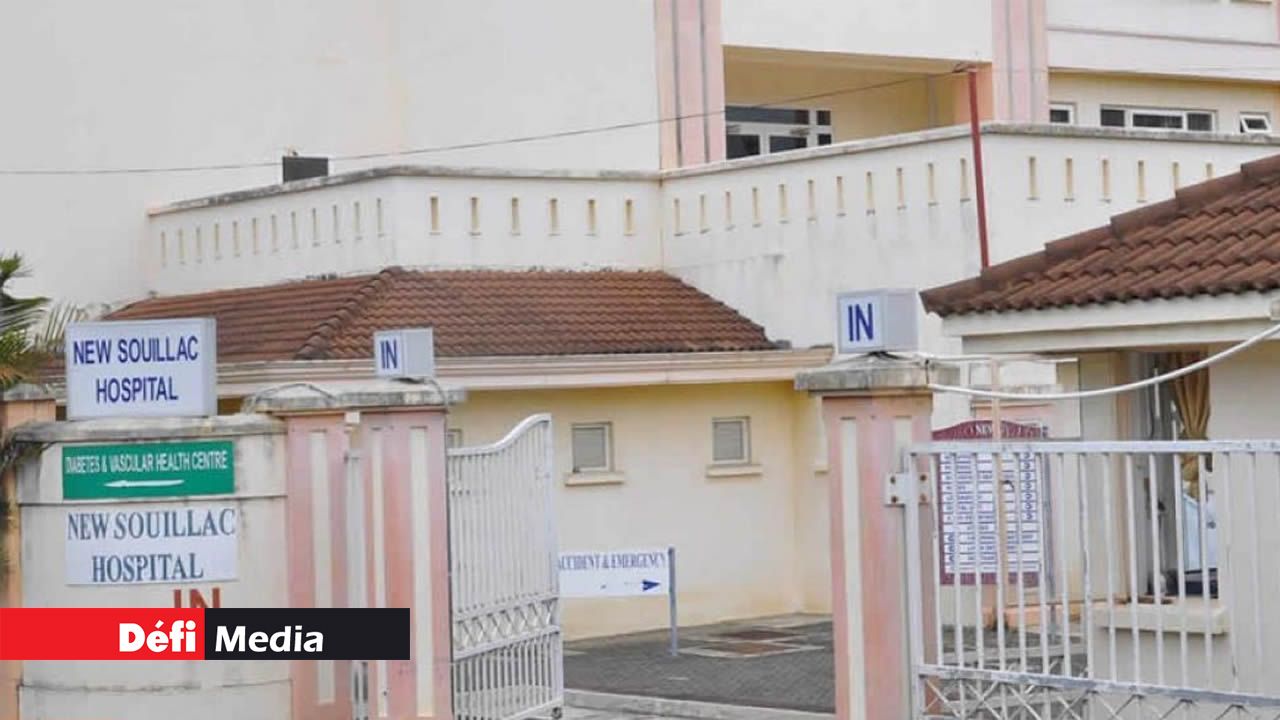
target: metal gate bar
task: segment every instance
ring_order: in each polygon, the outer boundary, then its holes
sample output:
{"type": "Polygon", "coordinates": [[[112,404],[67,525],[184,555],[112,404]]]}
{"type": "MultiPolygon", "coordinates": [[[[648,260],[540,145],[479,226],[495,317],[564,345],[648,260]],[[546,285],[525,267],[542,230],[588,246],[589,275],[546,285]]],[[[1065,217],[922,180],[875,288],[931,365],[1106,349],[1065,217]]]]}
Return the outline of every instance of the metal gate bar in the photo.
{"type": "Polygon", "coordinates": [[[550,415],[540,414],[525,419],[494,445],[448,450],[448,468],[453,660],[452,672],[454,717],[490,720],[516,720],[536,715],[559,715],[563,702],[563,658],[560,618],[550,415]]]}
{"type": "Polygon", "coordinates": [[[1280,717],[1280,623],[1264,615],[1263,606],[1280,594],[1280,566],[1273,546],[1280,521],[1280,441],[1122,442],[964,442],[925,443],[908,449],[904,468],[931,490],[934,500],[908,493],[906,528],[911,647],[916,683],[913,695],[918,717],[982,718],[1280,717]]]}

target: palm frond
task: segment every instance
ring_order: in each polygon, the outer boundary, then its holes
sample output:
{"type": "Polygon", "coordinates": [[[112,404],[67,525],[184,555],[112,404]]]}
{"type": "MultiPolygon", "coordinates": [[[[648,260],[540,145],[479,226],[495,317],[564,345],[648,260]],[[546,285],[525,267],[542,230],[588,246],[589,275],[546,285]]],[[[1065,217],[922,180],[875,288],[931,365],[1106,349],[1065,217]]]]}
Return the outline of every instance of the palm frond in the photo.
{"type": "Polygon", "coordinates": [[[19,254],[0,254],[0,390],[6,389],[19,382],[35,379],[39,371],[56,352],[67,323],[79,318],[79,311],[73,306],[55,306],[50,309],[48,299],[43,297],[14,297],[8,284],[15,279],[29,276],[29,271],[19,254]]]}
{"type": "Polygon", "coordinates": [[[67,328],[70,324],[84,320],[88,314],[85,309],[70,303],[58,303],[51,306],[44,312],[41,320],[32,337],[32,344],[35,349],[46,354],[53,355],[62,350],[67,328]]]}
{"type": "Polygon", "coordinates": [[[24,332],[37,323],[44,315],[43,307],[22,305],[18,306],[0,307],[0,333],[19,332],[24,332]]]}
{"type": "Polygon", "coordinates": [[[9,280],[19,278],[30,276],[30,270],[26,265],[21,255],[17,253],[11,253],[9,254],[0,254],[0,287],[3,287],[9,280]]]}
{"type": "Polygon", "coordinates": [[[19,254],[0,255],[0,310],[10,309],[25,310],[41,307],[47,303],[49,299],[42,297],[18,298],[11,294],[11,282],[17,279],[29,277],[30,271],[19,254]]]}
{"type": "Polygon", "coordinates": [[[28,377],[38,368],[43,359],[32,352],[26,329],[21,329],[0,333],[0,389],[4,389],[15,383],[28,377]]]}

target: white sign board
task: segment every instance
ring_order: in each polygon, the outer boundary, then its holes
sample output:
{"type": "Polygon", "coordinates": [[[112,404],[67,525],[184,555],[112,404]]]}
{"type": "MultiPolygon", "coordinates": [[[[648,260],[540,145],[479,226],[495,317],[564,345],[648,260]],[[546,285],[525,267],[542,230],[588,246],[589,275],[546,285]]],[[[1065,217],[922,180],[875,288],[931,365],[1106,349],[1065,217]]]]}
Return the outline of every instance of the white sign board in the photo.
{"type": "Polygon", "coordinates": [[[866,292],[844,293],[837,297],[838,353],[843,354],[902,351],[912,351],[918,348],[916,292],[909,290],[880,290],[866,292]]]}
{"type": "Polygon", "coordinates": [[[65,334],[65,351],[68,418],[187,416],[215,415],[217,411],[216,382],[216,332],[213,318],[77,323],[69,325],[65,334]]]}
{"type": "Polygon", "coordinates": [[[591,597],[668,596],[670,576],[668,548],[639,550],[622,550],[602,552],[561,552],[559,559],[560,592],[563,597],[587,598],[591,597]]]}
{"type": "MultiPolygon", "coordinates": [[[[991,455],[968,453],[944,453],[939,456],[941,503],[941,550],[944,575],[971,575],[976,572],[984,576],[984,582],[992,582],[998,574],[997,556],[998,518],[995,511],[996,504],[994,459],[991,455]]],[[[1005,454],[1000,458],[1005,484],[1004,498],[1007,541],[1005,572],[1015,576],[1018,572],[1034,574],[1040,572],[1043,552],[1041,489],[1044,485],[1041,463],[1036,456],[1005,454]]]]}
{"type": "Polygon", "coordinates": [[[95,505],[67,511],[65,521],[66,555],[66,577],[68,585],[129,585],[133,584],[203,582],[235,579],[237,575],[239,514],[235,506],[210,504],[163,505],[139,504],[125,508],[95,505]]]}
{"type": "Polygon", "coordinates": [[[435,366],[433,330],[429,328],[416,328],[375,332],[373,349],[377,376],[382,377],[411,378],[429,378],[435,375],[435,366]]]}

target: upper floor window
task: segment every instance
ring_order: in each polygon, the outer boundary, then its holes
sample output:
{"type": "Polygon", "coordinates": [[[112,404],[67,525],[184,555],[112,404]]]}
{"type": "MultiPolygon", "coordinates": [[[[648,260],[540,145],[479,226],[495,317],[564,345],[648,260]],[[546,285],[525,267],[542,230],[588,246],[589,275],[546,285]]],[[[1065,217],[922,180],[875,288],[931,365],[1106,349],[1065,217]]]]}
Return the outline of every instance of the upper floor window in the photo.
{"type": "Polygon", "coordinates": [[[1049,122],[1052,124],[1067,124],[1074,125],[1076,121],[1075,103],[1051,103],[1049,111],[1049,122]]]}
{"type": "Polygon", "coordinates": [[[726,110],[727,155],[730,159],[832,144],[831,111],[794,108],[728,106],[726,110]]]}
{"type": "Polygon", "coordinates": [[[1103,106],[1100,112],[1100,124],[1105,127],[1175,130],[1199,132],[1211,132],[1215,130],[1214,113],[1210,111],[1174,109],[1159,109],[1103,106]]]}
{"type": "Polygon", "coordinates": [[[1240,115],[1239,132],[1247,134],[1271,134],[1271,125],[1268,113],[1258,112],[1242,112],[1240,115]]]}

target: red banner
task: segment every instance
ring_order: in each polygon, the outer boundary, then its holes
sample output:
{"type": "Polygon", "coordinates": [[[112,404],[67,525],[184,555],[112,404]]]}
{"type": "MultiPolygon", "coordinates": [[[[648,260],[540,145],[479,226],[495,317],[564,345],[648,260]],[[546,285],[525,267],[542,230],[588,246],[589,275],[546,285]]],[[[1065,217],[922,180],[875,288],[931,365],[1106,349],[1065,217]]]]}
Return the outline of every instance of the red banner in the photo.
{"type": "Polygon", "coordinates": [[[142,660],[263,659],[410,660],[411,616],[406,608],[0,608],[0,660],[142,660]]]}
{"type": "Polygon", "coordinates": [[[0,660],[12,660],[203,659],[205,610],[201,608],[0,608],[0,660]]]}

